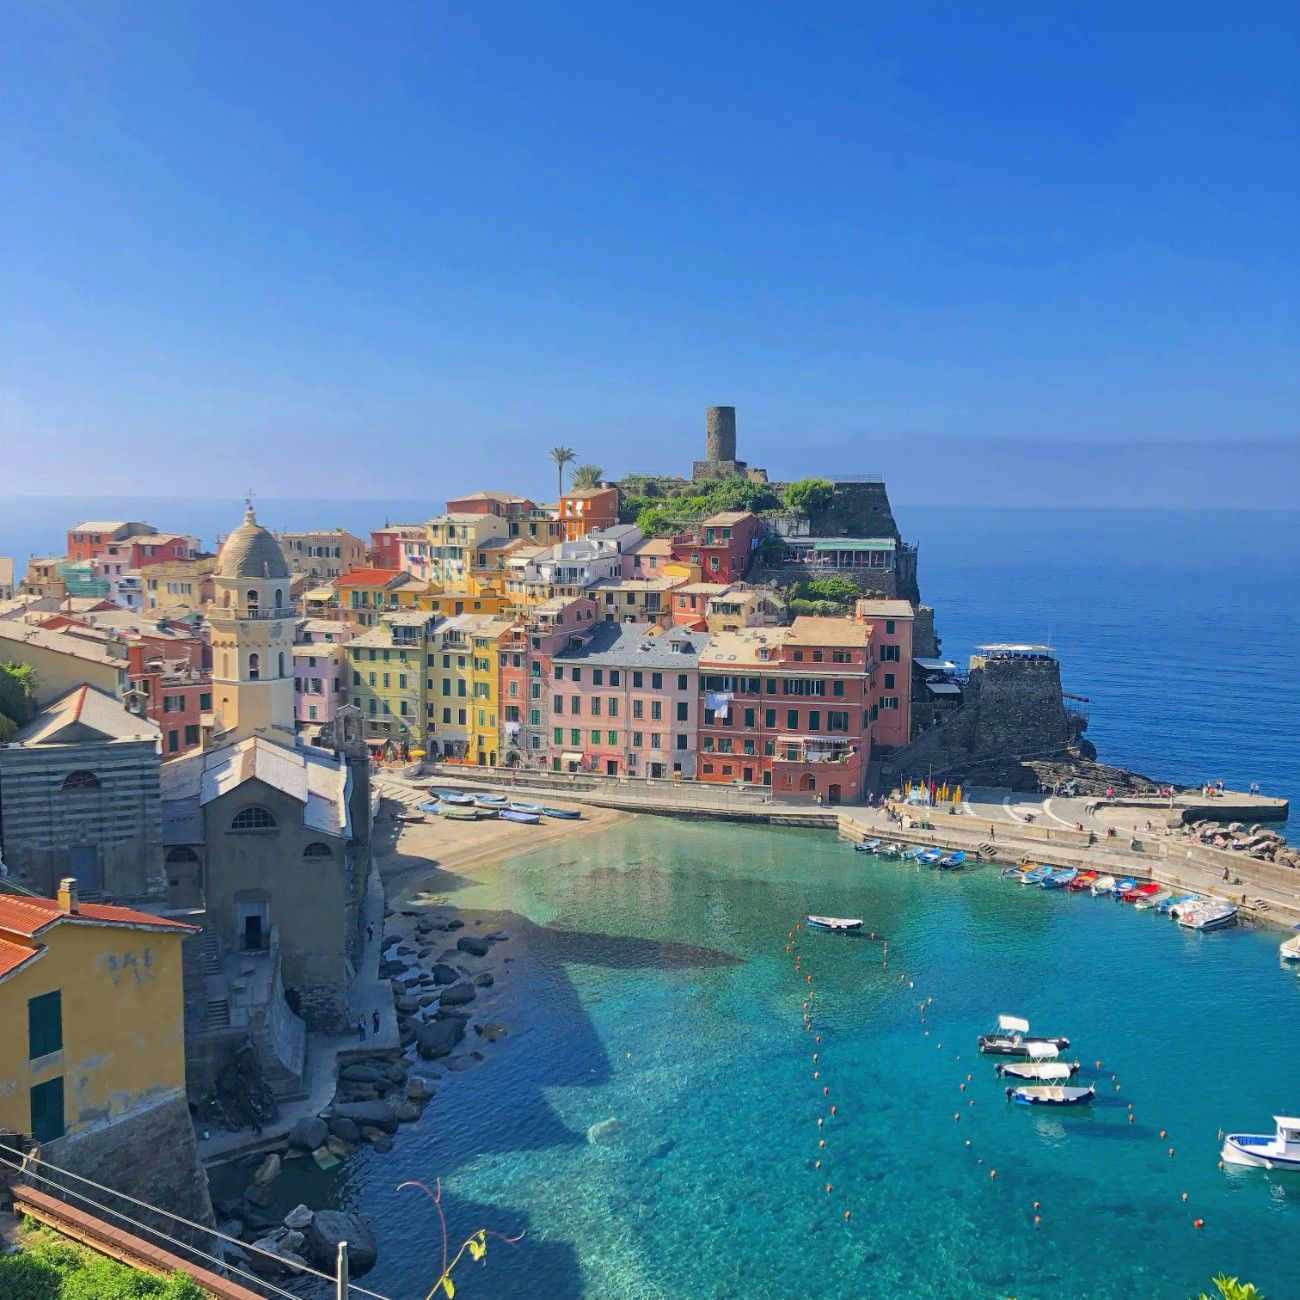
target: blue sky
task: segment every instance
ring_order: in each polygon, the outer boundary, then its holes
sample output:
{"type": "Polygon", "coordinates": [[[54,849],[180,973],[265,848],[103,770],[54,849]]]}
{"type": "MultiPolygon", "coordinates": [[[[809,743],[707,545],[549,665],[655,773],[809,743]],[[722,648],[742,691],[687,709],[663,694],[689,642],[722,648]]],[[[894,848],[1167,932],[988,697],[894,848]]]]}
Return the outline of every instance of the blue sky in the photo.
{"type": "Polygon", "coordinates": [[[218,493],[429,498],[487,484],[544,493],[553,480],[544,449],[561,440],[609,471],[680,471],[698,453],[707,403],[738,406],[742,456],[777,475],[884,472],[913,501],[1294,505],[1299,472],[1300,15],[1277,4],[1007,5],[499,4],[40,4],[8,5],[0,61],[0,165],[4,186],[0,491],[218,493]]]}

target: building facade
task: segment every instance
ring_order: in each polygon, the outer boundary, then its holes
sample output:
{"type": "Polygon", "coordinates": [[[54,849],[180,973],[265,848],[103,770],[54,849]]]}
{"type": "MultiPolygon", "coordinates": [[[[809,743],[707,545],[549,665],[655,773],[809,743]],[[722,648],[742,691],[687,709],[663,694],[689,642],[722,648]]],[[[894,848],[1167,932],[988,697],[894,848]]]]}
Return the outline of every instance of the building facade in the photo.
{"type": "Polygon", "coordinates": [[[338,577],[349,570],[364,567],[367,563],[367,545],[361,539],[341,529],[282,532],[276,535],[290,573],[294,575],[302,574],[315,581],[338,577]]]}

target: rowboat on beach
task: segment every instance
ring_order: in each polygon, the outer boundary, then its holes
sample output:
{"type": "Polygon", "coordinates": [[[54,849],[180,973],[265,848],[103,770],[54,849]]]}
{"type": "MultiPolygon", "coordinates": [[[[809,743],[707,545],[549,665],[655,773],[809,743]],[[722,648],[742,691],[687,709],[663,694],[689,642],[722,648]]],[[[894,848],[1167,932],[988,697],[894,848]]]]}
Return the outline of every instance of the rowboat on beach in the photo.
{"type": "Polygon", "coordinates": [[[526,812],[543,813],[543,805],[520,801],[511,801],[509,805],[510,809],[521,812],[526,812]]]}
{"type": "Polygon", "coordinates": [[[535,824],[541,822],[541,812],[535,812],[523,811],[510,807],[499,809],[498,814],[499,819],[518,823],[535,824]]]}
{"type": "Polygon", "coordinates": [[[502,807],[507,805],[509,801],[505,796],[493,794],[479,794],[474,797],[474,803],[481,808],[493,809],[502,807]]]}
{"type": "Polygon", "coordinates": [[[472,806],[448,806],[442,810],[441,815],[448,819],[455,820],[474,821],[480,817],[482,811],[472,806]]]}
{"type": "Polygon", "coordinates": [[[1021,1056],[1029,1056],[1036,1045],[1051,1045],[1059,1051],[1069,1047],[1070,1039],[1062,1037],[1030,1036],[1028,1021],[1018,1017],[999,1015],[997,1032],[979,1035],[977,1039],[978,1051],[987,1054],[1021,1056]]]}
{"type": "Polygon", "coordinates": [[[544,807],[542,811],[547,817],[569,820],[581,819],[582,813],[578,810],[561,809],[550,807],[544,807]]]}
{"type": "Polygon", "coordinates": [[[815,915],[807,915],[806,920],[809,927],[836,933],[851,933],[861,929],[863,922],[861,918],[845,918],[815,915]]]}
{"type": "Polygon", "coordinates": [[[440,802],[453,805],[470,805],[474,803],[474,797],[461,791],[440,789],[432,792],[440,802]]]}
{"type": "Polygon", "coordinates": [[[443,811],[437,802],[431,800],[419,803],[416,807],[420,811],[425,813],[436,814],[443,811]]]}

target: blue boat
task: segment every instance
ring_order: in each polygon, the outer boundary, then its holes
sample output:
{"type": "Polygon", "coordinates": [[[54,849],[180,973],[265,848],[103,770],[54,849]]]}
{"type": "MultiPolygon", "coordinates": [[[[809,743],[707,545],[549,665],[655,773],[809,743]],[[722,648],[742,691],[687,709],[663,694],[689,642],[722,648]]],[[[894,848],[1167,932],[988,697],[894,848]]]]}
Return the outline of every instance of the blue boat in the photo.
{"type": "Polygon", "coordinates": [[[956,869],[961,867],[966,859],[966,852],[959,850],[941,858],[938,863],[939,867],[943,869],[956,869]]]}
{"type": "Polygon", "coordinates": [[[419,803],[416,807],[418,811],[434,814],[438,813],[440,810],[438,803],[434,801],[427,801],[419,803]]]}
{"type": "Polygon", "coordinates": [[[917,861],[926,865],[933,865],[939,862],[944,855],[943,849],[936,847],[930,847],[923,850],[917,857],[917,861]]]}
{"type": "Polygon", "coordinates": [[[542,813],[544,810],[542,805],[521,801],[511,801],[509,805],[510,809],[516,811],[542,813]]]}
{"type": "Polygon", "coordinates": [[[854,844],[855,851],[866,853],[874,853],[880,848],[881,842],[879,839],[869,839],[862,842],[854,844]]]}
{"type": "Polygon", "coordinates": [[[1110,890],[1112,897],[1117,899],[1123,894],[1136,887],[1138,880],[1132,877],[1119,878],[1110,890]]]}
{"type": "Polygon", "coordinates": [[[1168,915],[1174,907],[1184,906],[1197,901],[1199,896],[1193,892],[1180,895],[1172,895],[1158,904],[1157,910],[1162,914],[1168,915]]]}
{"type": "Polygon", "coordinates": [[[499,819],[515,822],[533,824],[539,823],[541,819],[541,812],[521,811],[510,807],[499,809],[498,815],[499,819]]]}
{"type": "Polygon", "coordinates": [[[504,795],[480,794],[474,797],[474,803],[481,808],[490,809],[496,809],[504,807],[508,804],[508,800],[504,795]]]}
{"type": "Polygon", "coordinates": [[[904,860],[917,861],[928,851],[924,846],[916,846],[905,851],[902,855],[904,860]]]}
{"type": "Polygon", "coordinates": [[[1037,885],[1055,870],[1052,866],[1043,864],[1032,868],[1021,875],[1020,880],[1021,885],[1037,885]]]}
{"type": "Polygon", "coordinates": [[[441,790],[433,791],[439,801],[446,804],[461,805],[469,805],[474,803],[473,797],[466,793],[454,790],[441,790]]]}
{"type": "Polygon", "coordinates": [[[1048,875],[1039,881],[1039,887],[1046,889],[1063,888],[1076,878],[1078,873],[1076,868],[1064,869],[1052,868],[1048,875]]]}
{"type": "Polygon", "coordinates": [[[582,815],[580,811],[576,810],[568,810],[549,807],[545,807],[542,811],[546,816],[559,819],[580,819],[582,815]]]}

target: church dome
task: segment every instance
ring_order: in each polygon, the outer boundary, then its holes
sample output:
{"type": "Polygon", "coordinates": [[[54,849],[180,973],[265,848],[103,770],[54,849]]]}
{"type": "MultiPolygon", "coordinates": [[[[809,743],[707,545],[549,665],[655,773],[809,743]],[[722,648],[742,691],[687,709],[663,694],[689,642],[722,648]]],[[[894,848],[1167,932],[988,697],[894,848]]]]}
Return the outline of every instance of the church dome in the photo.
{"type": "Polygon", "coordinates": [[[233,531],[220,548],[214,576],[225,578],[273,579],[288,579],[289,574],[283,553],[272,534],[257,523],[251,504],[245,512],[244,523],[233,531]]]}

